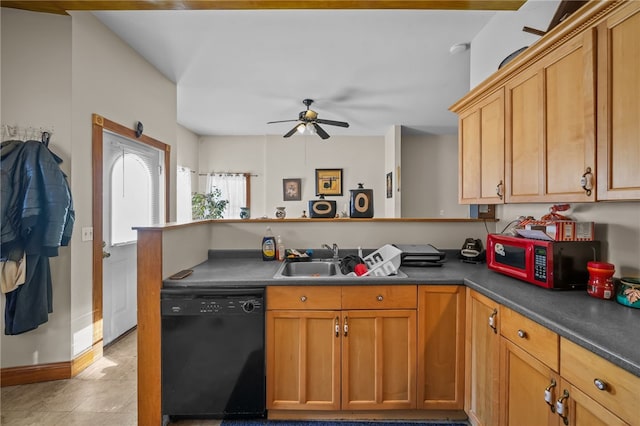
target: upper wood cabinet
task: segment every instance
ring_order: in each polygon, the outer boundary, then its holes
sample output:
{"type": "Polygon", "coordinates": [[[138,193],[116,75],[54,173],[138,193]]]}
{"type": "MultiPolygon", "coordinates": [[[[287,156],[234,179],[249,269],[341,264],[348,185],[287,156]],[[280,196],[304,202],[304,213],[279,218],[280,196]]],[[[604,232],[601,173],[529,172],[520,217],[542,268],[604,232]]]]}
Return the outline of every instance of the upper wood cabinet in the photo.
{"type": "Polygon", "coordinates": [[[586,31],[566,42],[514,77],[505,86],[506,120],[505,148],[506,202],[580,202],[595,201],[595,95],[594,72],[595,57],[593,31],[586,31]]]}
{"type": "Polygon", "coordinates": [[[597,27],[598,49],[598,169],[597,199],[608,200],[640,199],[640,77],[640,11],[640,2],[632,1],[614,13],[597,27]]]}
{"type": "Polygon", "coordinates": [[[640,200],[640,118],[640,42],[640,1],[607,1],[595,0],[590,1],[517,57],[477,86],[470,93],[449,108],[459,115],[459,203],[593,202],[599,200],[640,200]],[[504,141],[504,163],[498,163],[502,154],[495,151],[504,141]],[[504,197],[494,195],[496,186],[504,189],[504,197]],[[504,111],[497,105],[503,101],[504,111]]]}
{"type": "Polygon", "coordinates": [[[468,109],[460,113],[459,120],[459,200],[460,204],[498,204],[503,202],[504,164],[504,128],[505,124],[504,107],[504,91],[500,89],[478,102],[468,109]]]}

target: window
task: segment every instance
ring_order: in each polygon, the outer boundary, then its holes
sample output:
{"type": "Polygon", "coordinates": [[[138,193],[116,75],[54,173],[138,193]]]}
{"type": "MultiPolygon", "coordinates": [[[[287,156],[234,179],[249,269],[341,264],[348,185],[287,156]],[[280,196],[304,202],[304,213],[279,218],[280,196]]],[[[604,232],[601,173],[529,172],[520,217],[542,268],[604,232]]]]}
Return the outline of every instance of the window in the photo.
{"type": "Polygon", "coordinates": [[[164,153],[157,149],[119,136],[105,131],[104,136],[103,156],[105,164],[105,169],[109,174],[108,180],[110,184],[103,197],[104,206],[109,213],[103,234],[109,245],[119,245],[137,242],[137,232],[132,227],[147,226],[158,223],[164,220],[164,211],[160,206],[164,205],[164,175],[163,171],[164,161],[164,153]]]}
{"type": "Polygon", "coordinates": [[[217,173],[207,175],[206,192],[212,192],[214,187],[221,190],[221,200],[228,200],[229,202],[223,214],[223,218],[232,219],[240,218],[240,207],[248,206],[247,199],[247,188],[249,184],[250,175],[238,173],[217,173]]]}

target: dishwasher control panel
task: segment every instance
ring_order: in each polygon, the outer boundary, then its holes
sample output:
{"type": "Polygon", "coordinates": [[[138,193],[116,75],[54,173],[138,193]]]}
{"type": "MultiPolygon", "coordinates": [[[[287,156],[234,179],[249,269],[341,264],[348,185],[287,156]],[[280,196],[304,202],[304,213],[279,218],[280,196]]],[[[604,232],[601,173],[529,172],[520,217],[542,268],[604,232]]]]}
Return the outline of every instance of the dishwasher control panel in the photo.
{"type": "Polygon", "coordinates": [[[263,309],[263,299],[252,297],[232,297],[222,298],[197,297],[193,298],[163,298],[161,301],[161,313],[163,316],[182,315],[212,315],[221,314],[228,315],[239,314],[262,313],[263,309]]]}

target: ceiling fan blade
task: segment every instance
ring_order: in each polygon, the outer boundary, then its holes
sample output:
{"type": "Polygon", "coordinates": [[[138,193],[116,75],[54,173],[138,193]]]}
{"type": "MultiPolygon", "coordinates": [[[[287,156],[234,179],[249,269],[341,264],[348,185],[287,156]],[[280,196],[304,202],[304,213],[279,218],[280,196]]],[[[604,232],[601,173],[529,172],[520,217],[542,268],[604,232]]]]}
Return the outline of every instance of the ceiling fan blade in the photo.
{"type": "Polygon", "coordinates": [[[340,121],[328,120],[322,119],[319,119],[315,120],[317,123],[330,125],[348,128],[349,127],[349,123],[340,121]]]}
{"type": "Polygon", "coordinates": [[[327,139],[331,136],[325,132],[318,124],[314,122],[313,125],[316,130],[316,133],[323,139],[327,139]]]}
{"type": "MultiPolygon", "coordinates": [[[[289,132],[286,133],[283,137],[287,138],[291,136],[297,132],[298,130],[298,126],[300,125],[296,125],[296,126],[292,128],[289,132]]],[[[296,119],[295,121],[297,121],[296,119]]]]}
{"type": "Polygon", "coordinates": [[[279,121],[273,121],[267,122],[267,124],[280,123],[287,122],[291,122],[300,121],[298,120],[281,120],[279,121]]]}

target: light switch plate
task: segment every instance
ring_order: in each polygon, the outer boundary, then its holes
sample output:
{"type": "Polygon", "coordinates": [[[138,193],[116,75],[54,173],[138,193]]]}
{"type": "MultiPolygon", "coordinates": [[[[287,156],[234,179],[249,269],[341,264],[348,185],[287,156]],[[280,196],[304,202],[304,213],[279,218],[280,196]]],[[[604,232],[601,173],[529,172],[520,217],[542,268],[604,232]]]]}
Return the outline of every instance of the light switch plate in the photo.
{"type": "Polygon", "coordinates": [[[81,231],[82,233],[82,241],[92,241],[93,239],[93,228],[91,227],[83,227],[81,231]]]}

